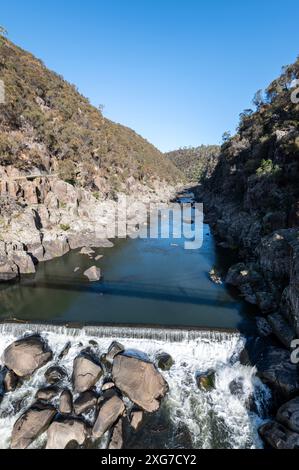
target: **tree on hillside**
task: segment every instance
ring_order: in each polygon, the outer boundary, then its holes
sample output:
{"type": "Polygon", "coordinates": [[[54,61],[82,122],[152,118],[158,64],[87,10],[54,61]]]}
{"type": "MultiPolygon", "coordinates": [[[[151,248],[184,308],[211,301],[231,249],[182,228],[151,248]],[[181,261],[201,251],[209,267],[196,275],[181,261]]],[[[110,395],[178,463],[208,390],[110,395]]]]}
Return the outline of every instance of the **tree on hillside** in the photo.
{"type": "Polygon", "coordinates": [[[7,30],[2,26],[0,26],[0,35],[2,36],[6,36],[7,34],[7,30]]]}

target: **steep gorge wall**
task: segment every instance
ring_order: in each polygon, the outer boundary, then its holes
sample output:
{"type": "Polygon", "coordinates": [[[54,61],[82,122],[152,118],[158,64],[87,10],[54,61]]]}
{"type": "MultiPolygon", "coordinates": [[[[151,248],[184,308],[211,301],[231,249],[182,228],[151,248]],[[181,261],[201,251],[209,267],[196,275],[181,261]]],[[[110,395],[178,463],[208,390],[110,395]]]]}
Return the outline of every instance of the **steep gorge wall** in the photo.
{"type": "Polygon", "coordinates": [[[256,112],[248,111],[242,114],[238,133],[223,144],[219,162],[211,179],[207,181],[201,191],[205,204],[207,221],[211,224],[220,244],[237,251],[241,262],[230,269],[227,278],[228,282],[239,287],[246,300],[258,306],[267,318],[275,334],[284,345],[289,347],[292,339],[299,336],[299,142],[299,104],[292,101],[291,96],[294,90],[291,86],[293,80],[299,73],[299,60],[287,68],[282,75],[268,87],[264,101],[258,103],[256,112]]]}

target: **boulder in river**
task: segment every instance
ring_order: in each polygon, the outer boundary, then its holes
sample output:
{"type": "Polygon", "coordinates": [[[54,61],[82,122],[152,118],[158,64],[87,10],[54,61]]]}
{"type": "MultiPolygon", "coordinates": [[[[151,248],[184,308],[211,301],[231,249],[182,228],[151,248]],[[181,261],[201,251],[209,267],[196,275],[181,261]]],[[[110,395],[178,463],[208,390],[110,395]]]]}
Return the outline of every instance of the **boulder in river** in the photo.
{"type": "Polygon", "coordinates": [[[38,335],[29,336],[16,341],[6,348],[3,355],[3,361],[7,368],[11,369],[19,377],[24,377],[32,375],[36,370],[43,366],[52,359],[52,353],[45,341],[38,335]]]}
{"type": "Polygon", "coordinates": [[[289,429],[294,432],[299,433],[299,397],[297,397],[292,400],[281,406],[278,411],[276,417],[277,421],[284,425],[289,429]]]}
{"type": "Polygon", "coordinates": [[[130,398],[130,400],[146,411],[151,412],[157,411],[160,406],[160,401],[166,394],[168,390],[168,384],[160,373],[152,363],[141,360],[137,358],[119,354],[114,359],[112,372],[113,380],[117,388],[130,398]]]}
{"type": "Polygon", "coordinates": [[[114,341],[109,347],[108,351],[105,357],[106,361],[110,362],[108,363],[113,363],[114,357],[121,353],[125,350],[125,347],[120,343],[116,341],[114,341]]]}
{"type": "Polygon", "coordinates": [[[60,360],[64,358],[68,353],[71,348],[71,342],[68,342],[63,348],[58,357],[60,360]]]}
{"type": "Polygon", "coordinates": [[[54,367],[50,367],[45,373],[45,378],[48,383],[52,385],[60,382],[65,378],[67,377],[67,373],[66,370],[61,367],[57,366],[52,366],[54,367]]]}
{"type": "Polygon", "coordinates": [[[61,393],[59,403],[59,412],[62,414],[71,414],[73,410],[73,400],[72,393],[67,389],[66,389],[61,393]]]}
{"type": "Polygon", "coordinates": [[[79,395],[79,397],[75,400],[74,405],[74,410],[77,416],[78,415],[79,415],[86,412],[93,408],[97,405],[97,395],[93,392],[89,390],[79,395]]]}
{"type": "Polygon", "coordinates": [[[83,247],[80,252],[80,254],[85,255],[91,255],[95,253],[95,252],[92,248],[88,247],[83,247]]]}
{"type": "Polygon", "coordinates": [[[102,392],[106,392],[105,391],[113,389],[115,386],[114,382],[108,381],[109,382],[105,382],[102,386],[102,392]]]}
{"type": "Polygon", "coordinates": [[[47,442],[46,449],[65,449],[66,447],[75,445],[83,446],[87,439],[88,435],[88,431],[86,426],[84,422],[80,420],[72,419],[66,419],[62,421],[56,421],[51,424],[48,430],[47,435],[47,442]]]}
{"type": "Polygon", "coordinates": [[[174,361],[170,354],[162,351],[156,355],[156,363],[158,368],[164,371],[168,371],[173,366],[174,362],[174,361]]]}
{"type": "Polygon", "coordinates": [[[92,356],[85,354],[81,354],[75,358],[74,362],[73,373],[73,382],[74,388],[76,392],[82,393],[94,387],[102,375],[103,372],[100,364],[96,363],[92,356]]]}
{"type": "Polygon", "coordinates": [[[117,421],[119,417],[123,415],[125,411],[125,406],[123,402],[120,397],[116,393],[112,397],[105,401],[103,403],[100,408],[99,413],[93,428],[93,437],[97,439],[102,437],[105,432],[110,429],[113,424],[117,421]]]}
{"type": "Polygon", "coordinates": [[[214,388],[215,386],[215,371],[212,369],[207,370],[209,371],[203,372],[198,372],[196,375],[196,381],[199,388],[203,390],[208,391],[214,388]]]}
{"type": "Polygon", "coordinates": [[[59,390],[58,388],[53,386],[49,386],[49,387],[42,388],[36,393],[35,398],[40,401],[49,401],[56,397],[58,394],[59,390]]]}
{"type": "Polygon", "coordinates": [[[101,269],[95,266],[92,266],[84,272],[84,276],[88,278],[90,282],[95,282],[100,280],[102,276],[101,273],[101,269]]]}
{"type": "Polygon", "coordinates": [[[289,430],[284,426],[276,421],[272,421],[267,423],[260,427],[259,432],[261,436],[268,445],[275,449],[299,449],[299,434],[289,430]]]}
{"type": "Polygon", "coordinates": [[[136,432],[140,429],[143,423],[144,417],[144,412],[141,410],[132,409],[130,416],[130,424],[131,426],[134,430],[136,432]]]}
{"type": "Polygon", "coordinates": [[[56,413],[56,409],[51,406],[46,406],[39,404],[35,404],[32,408],[28,409],[16,422],[13,428],[11,440],[11,449],[25,449],[37,439],[41,434],[45,432],[53,419],[56,413]]]}
{"type": "Polygon", "coordinates": [[[258,374],[260,378],[270,386],[276,393],[276,397],[279,401],[289,399],[299,392],[299,377],[297,365],[292,363],[290,359],[290,352],[285,349],[269,346],[262,354],[257,363],[258,374]]]}

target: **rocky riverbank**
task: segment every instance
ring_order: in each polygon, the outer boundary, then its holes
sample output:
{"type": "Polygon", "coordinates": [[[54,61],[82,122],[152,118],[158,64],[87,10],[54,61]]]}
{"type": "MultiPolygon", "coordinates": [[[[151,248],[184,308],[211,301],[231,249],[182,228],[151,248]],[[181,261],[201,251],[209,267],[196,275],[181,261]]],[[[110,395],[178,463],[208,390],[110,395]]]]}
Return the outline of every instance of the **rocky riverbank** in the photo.
{"type": "MultiPolygon", "coordinates": [[[[56,177],[45,176],[29,179],[27,174],[12,167],[0,167],[0,209],[1,213],[0,224],[1,228],[0,241],[0,281],[10,281],[16,279],[23,274],[34,274],[38,263],[62,256],[70,250],[85,247],[110,247],[114,245],[108,240],[111,227],[115,222],[115,215],[117,208],[117,200],[111,200],[107,203],[102,192],[92,192],[80,187],[76,187],[56,177]]],[[[126,216],[132,227],[136,216],[134,205],[136,201],[148,204],[152,202],[166,202],[172,198],[175,193],[175,188],[164,181],[155,180],[149,185],[143,185],[132,177],[127,182],[127,186],[121,188],[120,194],[126,195],[126,206],[118,216],[122,217],[126,216]]]]}

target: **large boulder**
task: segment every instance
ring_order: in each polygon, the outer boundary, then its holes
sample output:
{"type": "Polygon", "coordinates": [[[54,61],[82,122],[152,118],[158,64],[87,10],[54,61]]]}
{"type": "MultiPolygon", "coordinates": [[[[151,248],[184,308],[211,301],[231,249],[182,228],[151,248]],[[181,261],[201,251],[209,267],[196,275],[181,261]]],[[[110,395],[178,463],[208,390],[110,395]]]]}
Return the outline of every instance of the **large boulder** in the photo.
{"type": "Polygon", "coordinates": [[[299,433],[299,397],[297,397],[282,406],[281,406],[277,413],[276,419],[282,424],[292,431],[299,433]]]}
{"type": "Polygon", "coordinates": [[[101,278],[101,269],[95,266],[92,266],[84,272],[84,276],[88,278],[90,282],[92,282],[99,281],[101,278]]]}
{"type": "Polygon", "coordinates": [[[90,356],[86,354],[81,354],[75,358],[74,362],[73,373],[73,383],[75,391],[79,393],[82,393],[94,387],[102,375],[103,372],[100,364],[96,363],[94,359],[90,356]]]}
{"type": "Polygon", "coordinates": [[[80,420],[70,419],[66,419],[62,421],[56,421],[52,423],[48,430],[47,435],[47,442],[46,449],[64,449],[69,446],[73,445],[80,446],[84,445],[88,437],[88,431],[86,426],[84,422],[80,420]]]}
{"type": "Polygon", "coordinates": [[[104,402],[100,408],[98,416],[94,425],[92,433],[94,438],[99,439],[104,435],[106,431],[110,429],[113,424],[119,419],[119,417],[123,415],[125,411],[125,406],[122,400],[115,394],[110,398],[104,402]]]}
{"type": "Polygon", "coordinates": [[[6,348],[3,354],[3,362],[6,366],[8,368],[15,372],[18,377],[24,377],[32,375],[36,370],[43,366],[52,359],[52,353],[48,346],[40,336],[35,335],[33,336],[26,337],[16,341],[6,348]]]}
{"type": "Polygon", "coordinates": [[[53,419],[56,413],[55,408],[50,406],[45,406],[37,404],[31,408],[24,413],[16,422],[13,428],[11,440],[11,449],[25,449],[35,441],[41,434],[45,432],[53,419]]]}
{"type": "Polygon", "coordinates": [[[162,376],[152,363],[141,360],[138,358],[120,354],[115,357],[112,370],[113,380],[116,386],[136,404],[146,411],[151,412],[157,411],[160,406],[160,401],[166,394],[168,390],[168,385],[162,376]]]}
{"type": "Polygon", "coordinates": [[[265,424],[258,430],[261,436],[268,445],[275,449],[299,449],[299,433],[292,432],[282,425],[276,421],[272,421],[265,424]]]}

